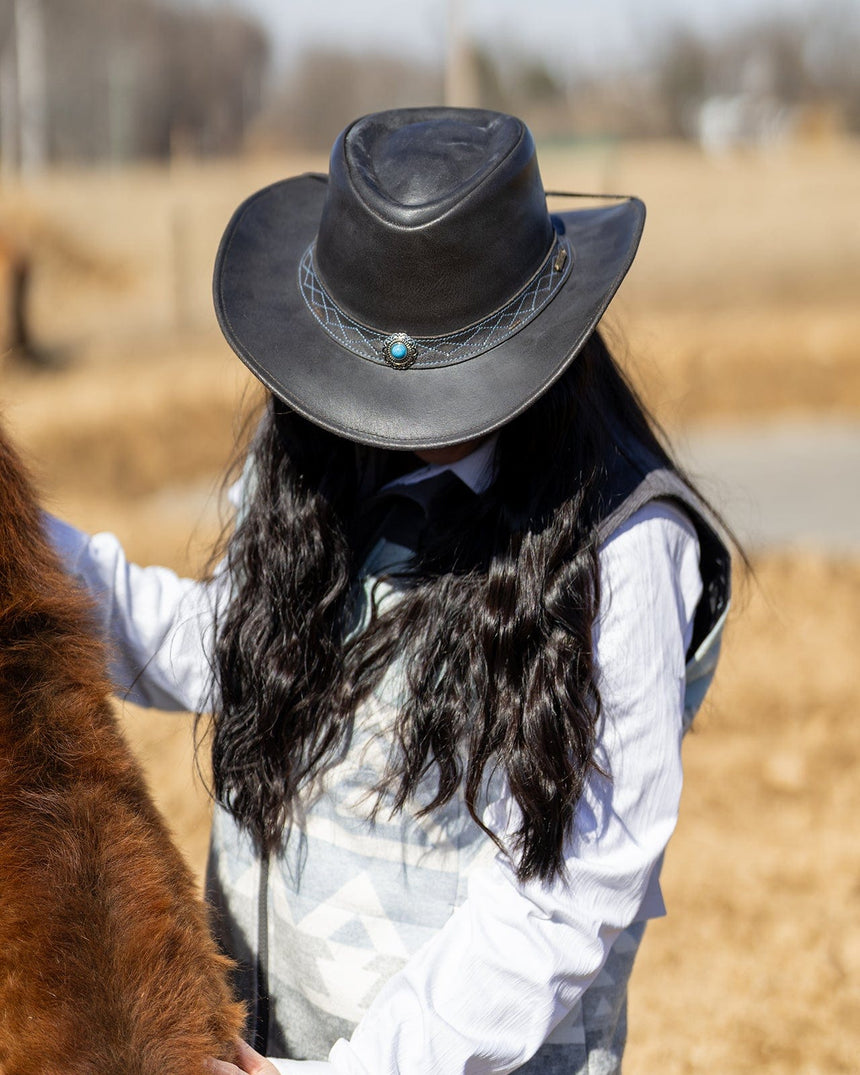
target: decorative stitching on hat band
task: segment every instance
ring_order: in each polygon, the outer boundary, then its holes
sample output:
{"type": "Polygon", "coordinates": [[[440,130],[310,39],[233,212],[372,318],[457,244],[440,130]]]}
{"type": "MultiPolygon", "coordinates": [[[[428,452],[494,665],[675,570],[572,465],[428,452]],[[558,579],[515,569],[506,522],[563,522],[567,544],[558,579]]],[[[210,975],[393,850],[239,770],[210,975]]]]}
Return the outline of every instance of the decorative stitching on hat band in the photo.
{"type": "MultiPolygon", "coordinates": [[[[535,275],[520,292],[501,308],[482,320],[454,333],[431,337],[408,337],[415,345],[416,357],[409,368],[418,369],[454,364],[484,353],[514,335],[529,323],[550,301],[570,274],[573,261],[569,240],[558,235],[545,260],[535,275]]],[[[298,275],[299,288],[309,310],[326,333],[339,344],[356,355],[382,365],[391,365],[384,356],[386,343],[392,338],[390,331],[380,331],[361,324],[342,311],[327,292],[315,270],[313,242],[305,252],[299,264],[298,275]]]]}

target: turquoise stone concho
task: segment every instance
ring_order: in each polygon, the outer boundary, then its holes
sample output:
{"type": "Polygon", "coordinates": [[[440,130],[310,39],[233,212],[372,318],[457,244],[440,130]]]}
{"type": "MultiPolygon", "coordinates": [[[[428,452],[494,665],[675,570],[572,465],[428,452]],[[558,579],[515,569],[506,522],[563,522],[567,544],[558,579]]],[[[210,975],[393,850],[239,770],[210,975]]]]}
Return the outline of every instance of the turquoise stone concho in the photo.
{"type": "Polygon", "coordinates": [[[386,338],[383,342],[382,353],[385,360],[392,367],[398,369],[406,369],[414,363],[418,355],[418,350],[414,340],[405,333],[394,333],[386,338]]]}

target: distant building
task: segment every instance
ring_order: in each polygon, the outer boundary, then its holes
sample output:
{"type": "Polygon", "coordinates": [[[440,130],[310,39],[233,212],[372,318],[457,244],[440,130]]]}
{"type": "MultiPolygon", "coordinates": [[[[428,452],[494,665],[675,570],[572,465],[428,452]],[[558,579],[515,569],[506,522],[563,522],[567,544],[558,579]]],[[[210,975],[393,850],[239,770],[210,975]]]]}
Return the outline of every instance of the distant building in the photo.
{"type": "Polygon", "coordinates": [[[719,154],[741,147],[767,148],[790,138],[797,121],[797,109],[787,106],[771,95],[743,92],[731,95],[715,95],[705,100],[698,110],[696,132],[699,143],[706,152],[719,154]]]}

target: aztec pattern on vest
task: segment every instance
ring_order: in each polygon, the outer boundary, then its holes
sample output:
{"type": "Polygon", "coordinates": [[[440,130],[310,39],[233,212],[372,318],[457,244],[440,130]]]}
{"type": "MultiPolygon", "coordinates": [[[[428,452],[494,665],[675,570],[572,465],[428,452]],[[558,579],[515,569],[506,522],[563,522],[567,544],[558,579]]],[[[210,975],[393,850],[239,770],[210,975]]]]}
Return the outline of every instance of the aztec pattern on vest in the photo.
{"type": "MultiPolygon", "coordinates": [[[[269,863],[258,860],[247,837],[224,810],[215,809],[208,886],[226,950],[242,967],[238,986],[256,1018],[256,1045],[271,1056],[324,1060],[336,1038],[348,1037],[380,988],[444,923],[466,896],[470,872],[496,855],[496,847],[475,824],[458,796],[425,819],[406,812],[370,825],[367,789],[375,785],[384,769],[388,744],[386,731],[399,704],[397,668],[393,668],[357,714],[351,744],[308,801],[283,854],[269,863]]],[[[635,446],[625,445],[610,462],[607,500],[599,535],[604,540],[647,501],[664,498],[682,506],[695,526],[700,543],[704,587],[688,657],[684,722],[688,727],[712,678],[729,601],[729,552],[706,517],[705,508],[677,475],[663,468],[635,446]]],[[[626,1030],[626,986],[646,920],[664,913],[657,870],[637,921],[619,936],[600,975],[534,1058],[521,1071],[536,1075],[584,1073],[606,1075],[619,1070],[626,1030]]],[[[411,551],[390,534],[377,541],[364,565],[363,615],[367,616],[371,590],[378,605],[396,599],[396,592],[378,577],[407,561],[411,551]]],[[[422,507],[439,490],[432,481],[395,490],[422,507]]],[[[491,803],[503,790],[491,782],[486,799],[491,803]]],[[[432,777],[416,801],[433,794],[432,777]]]]}

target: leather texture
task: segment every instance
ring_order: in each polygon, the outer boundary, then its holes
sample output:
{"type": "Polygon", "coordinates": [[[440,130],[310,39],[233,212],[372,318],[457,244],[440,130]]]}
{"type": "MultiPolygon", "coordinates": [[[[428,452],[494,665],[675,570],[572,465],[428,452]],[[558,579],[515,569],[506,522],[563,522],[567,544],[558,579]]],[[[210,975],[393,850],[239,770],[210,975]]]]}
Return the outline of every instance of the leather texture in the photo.
{"type": "Polygon", "coordinates": [[[644,223],[645,206],[635,197],[603,207],[548,214],[531,135],[519,119],[491,112],[453,109],[404,109],[372,115],[349,126],[334,143],[329,176],[305,175],[281,181],[254,194],[237,209],[224,234],[215,264],[214,302],[221,329],[237,354],[270,390],[298,412],[330,431],[359,442],[392,448],[425,449],[457,443],[490,432],[523,411],[561,375],[595,327],[633,261],[644,223]],[[568,256],[566,276],[543,307],[497,344],[460,360],[400,369],[356,353],[333,338],[302,294],[301,262],[314,243],[317,272],[343,315],[379,332],[438,337],[467,328],[516,298],[540,269],[555,241],[556,231],[563,232],[568,256]]]}
{"type": "Polygon", "coordinates": [[[545,259],[554,237],[530,131],[514,117],[471,110],[456,113],[430,109],[409,109],[369,116],[357,121],[338,137],[331,156],[328,187],[316,242],[316,265],[323,282],[340,308],[360,322],[387,332],[403,331],[413,336],[434,336],[455,331],[492,313],[526,285],[545,259]]]}

